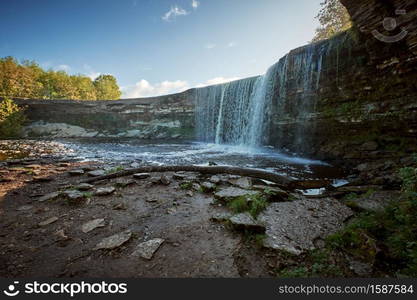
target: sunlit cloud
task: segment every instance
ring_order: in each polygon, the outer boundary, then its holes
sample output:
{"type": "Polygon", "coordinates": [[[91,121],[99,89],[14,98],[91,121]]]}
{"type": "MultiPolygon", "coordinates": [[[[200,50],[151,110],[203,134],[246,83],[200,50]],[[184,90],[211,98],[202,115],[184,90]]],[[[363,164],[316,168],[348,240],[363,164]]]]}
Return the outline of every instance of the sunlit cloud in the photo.
{"type": "Polygon", "coordinates": [[[83,67],[86,72],[86,76],[87,76],[92,80],[94,80],[101,75],[101,73],[94,70],[93,69],[90,65],[86,64],[84,64],[83,67]]]}
{"type": "Polygon", "coordinates": [[[123,98],[133,98],[148,97],[164,95],[168,94],[181,92],[189,89],[188,81],[183,81],[179,80],[175,81],[164,81],[159,83],[153,84],[143,78],[142,80],[138,81],[135,85],[131,86],[122,87],[123,98]]]}
{"type": "Polygon", "coordinates": [[[62,65],[59,65],[55,67],[54,66],[54,70],[59,71],[63,71],[68,72],[72,69],[71,68],[70,66],[65,64],[60,64],[62,65]]]}
{"type": "Polygon", "coordinates": [[[168,22],[174,19],[178,16],[185,16],[189,14],[186,10],[176,5],[174,6],[172,6],[171,9],[167,12],[162,17],[163,20],[168,22]]]}
{"type": "Polygon", "coordinates": [[[192,0],[191,6],[195,9],[197,9],[199,7],[200,3],[200,2],[196,0],[192,0]]]}

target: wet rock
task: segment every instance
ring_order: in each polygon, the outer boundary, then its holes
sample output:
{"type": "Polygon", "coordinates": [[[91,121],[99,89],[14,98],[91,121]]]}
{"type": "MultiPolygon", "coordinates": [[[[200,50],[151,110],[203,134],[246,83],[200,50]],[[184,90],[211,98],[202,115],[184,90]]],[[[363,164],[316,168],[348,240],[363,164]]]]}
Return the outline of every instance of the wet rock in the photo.
{"type": "Polygon", "coordinates": [[[52,192],[54,193],[50,193],[45,195],[38,199],[39,202],[43,202],[57,199],[61,194],[62,193],[56,192],[52,192]]]}
{"type": "Polygon", "coordinates": [[[210,193],[216,190],[216,185],[210,182],[204,182],[201,184],[201,188],[204,193],[210,193]]]}
{"type": "Polygon", "coordinates": [[[243,197],[247,197],[249,200],[250,196],[251,196],[259,194],[259,192],[255,191],[246,190],[234,187],[229,187],[219,191],[214,194],[215,198],[222,201],[227,202],[231,201],[237,198],[243,197]]]}
{"type": "Polygon", "coordinates": [[[34,207],[31,205],[24,205],[19,207],[15,210],[20,211],[27,211],[32,209],[34,207]]]}
{"type": "Polygon", "coordinates": [[[343,186],[336,189],[337,192],[350,193],[365,193],[370,190],[381,190],[381,187],[376,185],[368,185],[364,186],[343,186]]]}
{"type": "Polygon", "coordinates": [[[194,196],[194,193],[191,191],[187,191],[186,194],[187,196],[192,197],[194,196]]]}
{"type": "Polygon", "coordinates": [[[114,210],[125,210],[127,209],[125,204],[123,203],[117,203],[119,204],[115,204],[113,207],[114,210]]]}
{"type": "Polygon", "coordinates": [[[161,182],[161,177],[159,176],[154,177],[150,178],[150,182],[153,184],[160,184],[161,182]]]}
{"type": "Polygon", "coordinates": [[[262,224],[266,227],[264,243],[264,247],[285,251],[293,254],[298,255],[306,251],[315,249],[314,241],[320,239],[324,239],[329,235],[335,233],[343,228],[345,220],[353,215],[353,211],[336,200],[329,198],[324,198],[320,199],[312,199],[287,202],[271,203],[258,217],[258,222],[262,224]]]}
{"type": "Polygon", "coordinates": [[[86,191],[90,190],[95,186],[87,183],[82,183],[77,186],[76,187],[77,190],[82,191],[86,191]]]}
{"type": "Polygon", "coordinates": [[[208,180],[212,183],[215,184],[216,184],[220,183],[221,179],[219,176],[215,175],[213,176],[208,180]]]}
{"type": "Polygon", "coordinates": [[[75,170],[70,170],[68,173],[72,176],[77,176],[84,175],[85,173],[85,171],[81,169],[77,169],[75,170]]]}
{"type": "Polygon", "coordinates": [[[109,237],[105,238],[93,248],[93,250],[106,249],[111,250],[109,249],[114,249],[122,245],[128,241],[131,238],[132,234],[130,230],[126,230],[126,231],[113,235],[109,237]]]}
{"type": "Polygon", "coordinates": [[[187,176],[186,174],[178,173],[174,173],[172,177],[173,177],[173,179],[180,180],[184,180],[188,177],[187,176]]]}
{"type": "Polygon", "coordinates": [[[136,173],[138,174],[134,174],[133,177],[136,179],[145,179],[150,177],[151,176],[150,173],[136,173]]]}
{"type": "Polygon", "coordinates": [[[104,196],[109,195],[115,192],[117,190],[113,187],[112,186],[108,187],[102,187],[97,189],[94,193],[95,196],[104,196]]]}
{"type": "Polygon", "coordinates": [[[160,182],[164,185],[169,185],[171,182],[169,178],[165,175],[162,175],[160,179],[160,182]]]}
{"type": "Polygon", "coordinates": [[[38,224],[41,227],[46,226],[55,222],[59,219],[59,218],[55,216],[50,218],[49,218],[43,221],[38,224]]]}
{"type": "Polygon", "coordinates": [[[241,213],[233,216],[229,218],[229,220],[233,227],[237,229],[245,229],[254,231],[258,231],[262,232],[265,231],[265,226],[253,218],[250,214],[246,212],[247,213],[241,213]]]}
{"type": "Polygon", "coordinates": [[[101,218],[97,219],[95,219],[88,222],[82,225],[81,230],[83,233],[87,233],[95,229],[100,227],[104,227],[105,225],[105,220],[101,218]]]}
{"type": "Polygon", "coordinates": [[[198,191],[202,190],[201,189],[201,188],[200,184],[196,183],[193,183],[192,186],[193,190],[198,191]]]}
{"type": "Polygon", "coordinates": [[[67,190],[69,191],[64,191],[64,193],[63,193],[66,197],[69,200],[73,202],[80,201],[80,200],[84,200],[86,198],[84,194],[76,190],[67,190]]]}
{"type": "Polygon", "coordinates": [[[242,178],[234,179],[230,179],[229,181],[231,184],[243,189],[250,189],[252,186],[252,182],[249,178],[245,177],[240,177],[242,178]]]}
{"type": "Polygon", "coordinates": [[[105,175],[105,171],[103,170],[93,170],[95,171],[90,171],[86,174],[88,174],[88,176],[93,177],[103,176],[105,175]]]}
{"type": "Polygon", "coordinates": [[[136,249],[131,255],[133,256],[140,257],[144,258],[148,260],[152,259],[152,258],[154,254],[159,248],[165,240],[160,238],[156,238],[139,244],[136,249]]]}
{"type": "Polygon", "coordinates": [[[227,221],[234,215],[229,212],[221,212],[213,215],[210,219],[211,221],[216,222],[222,222],[227,221]]]}

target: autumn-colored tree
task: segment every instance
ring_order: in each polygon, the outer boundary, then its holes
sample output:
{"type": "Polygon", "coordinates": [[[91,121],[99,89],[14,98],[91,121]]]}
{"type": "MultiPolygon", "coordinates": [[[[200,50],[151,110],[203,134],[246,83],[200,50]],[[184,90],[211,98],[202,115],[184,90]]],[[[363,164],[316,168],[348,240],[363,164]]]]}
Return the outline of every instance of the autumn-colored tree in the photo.
{"type": "Polygon", "coordinates": [[[115,78],[110,75],[104,75],[100,76],[93,82],[89,77],[82,75],[70,75],[63,71],[44,70],[36,63],[32,61],[24,61],[20,63],[15,59],[11,57],[0,58],[0,97],[7,98],[55,99],[86,100],[94,100],[98,99],[107,100],[115,100],[120,98],[121,94],[115,78]]]}
{"type": "Polygon", "coordinates": [[[25,120],[25,117],[22,109],[18,106],[11,100],[5,97],[0,103],[0,138],[8,138],[18,136],[20,132],[22,126],[25,120]]]}
{"type": "Polygon", "coordinates": [[[121,93],[115,77],[111,75],[101,75],[94,80],[94,85],[96,89],[97,97],[98,100],[115,100],[120,99],[121,93]]]}
{"type": "Polygon", "coordinates": [[[341,4],[339,0],[324,0],[321,4],[321,8],[316,18],[320,21],[320,27],[316,29],[316,32],[312,42],[316,42],[322,40],[330,38],[336,34],[340,32],[344,31],[350,28],[352,24],[351,23],[350,16],[348,12],[345,7],[341,4]]]}

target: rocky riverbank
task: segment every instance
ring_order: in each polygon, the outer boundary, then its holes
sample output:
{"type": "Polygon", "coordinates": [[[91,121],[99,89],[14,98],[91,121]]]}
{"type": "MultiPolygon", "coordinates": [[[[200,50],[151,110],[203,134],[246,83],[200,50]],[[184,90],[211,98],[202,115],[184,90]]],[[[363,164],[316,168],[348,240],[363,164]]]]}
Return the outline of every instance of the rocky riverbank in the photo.
{"type": "Polygon", "coordinates": [[[253,277],[296,276],[297,270],[301,275],[334,276],[381,276],[390,275],[388,270],[369,260],[361,259],[349,252],[328,250],[328,238],[339,232],[359,213],[380,211],[399,197],[399,185],[369,184],[363,179],[365,175],[389,176],[397,166],[377,165],[359,165],[351,178],[352,183],[338,188],[329,186],[321,195],[306,196],[297,191],[283,190],[267,182],[250,178],[224,174],[210,175],[188,172],[145,173],[82,185],[82,180],[139,166],[147,162],[115,163],[81,162],[51,157],[49,151],[40,150],[38,158],[33,154],[31,158],[9,160],[2,163],[0,186],[1,206],[0,237],[1,277],[32,277],[36,276],[65,277],[253,277]],[[307,273],[314,269],[316,273],[307,273]]]}

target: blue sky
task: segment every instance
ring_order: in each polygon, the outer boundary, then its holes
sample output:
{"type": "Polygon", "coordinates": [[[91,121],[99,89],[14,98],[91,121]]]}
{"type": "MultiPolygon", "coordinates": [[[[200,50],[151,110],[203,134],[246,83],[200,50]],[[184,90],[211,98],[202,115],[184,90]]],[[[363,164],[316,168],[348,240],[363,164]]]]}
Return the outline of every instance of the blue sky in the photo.
{"type": "Polygon", "coordinates": [[[149,96],[174,92],[193,87],[261,74],[271,65],[293,48],[304,45],[312,38],[318,22],[314,17],[318,13],[321,0],[129,0],[1,0],[0,5],[0,57],[13,56],[19,59],[29,59],[37,61],[43,68],[62,69],[72,74],[85,74],[92,77],[102,74],[114,74],[122,88],[124,97],[149,96]]]}

